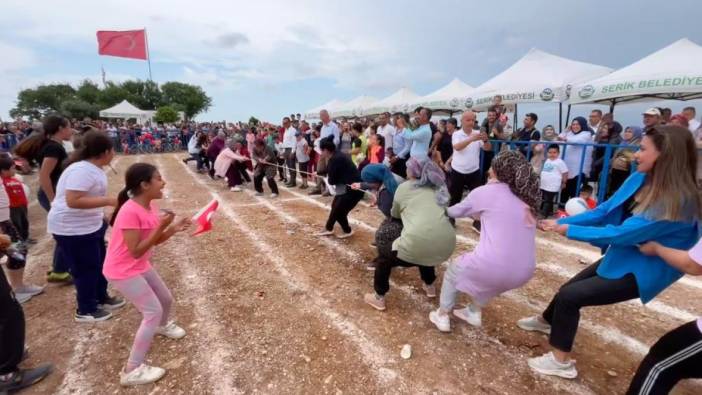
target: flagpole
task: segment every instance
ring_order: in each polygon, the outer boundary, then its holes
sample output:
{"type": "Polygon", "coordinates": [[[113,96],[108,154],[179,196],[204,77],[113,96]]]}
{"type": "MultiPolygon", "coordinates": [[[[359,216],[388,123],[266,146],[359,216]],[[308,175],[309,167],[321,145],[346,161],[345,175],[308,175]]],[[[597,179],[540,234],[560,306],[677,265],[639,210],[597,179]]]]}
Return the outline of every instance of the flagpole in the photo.
{"type": "Polygon", "coordinates": [[[147,58],[149,74],[149,80],[152,81],[153,81],[152,77],[152,73],[150,59],[150,55],[148,41],[148,37],[146,27],[144,27],[145,42],[146,44],[147,58]]]}

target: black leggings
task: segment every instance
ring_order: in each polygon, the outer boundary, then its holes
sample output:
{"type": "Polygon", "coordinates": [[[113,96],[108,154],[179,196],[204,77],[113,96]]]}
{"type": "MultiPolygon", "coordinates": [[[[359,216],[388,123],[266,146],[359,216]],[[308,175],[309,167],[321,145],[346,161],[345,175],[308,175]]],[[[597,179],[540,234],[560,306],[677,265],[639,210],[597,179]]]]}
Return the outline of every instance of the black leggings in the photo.
{"type": "Polygon", "coordinates": [[[22,308],[15,298],[11,288],[5,276],[4,272],[0,267],[0,371],[0,375],[11,373],[18,369],[18,365],[21,361],[24,353],[25,331],[25,320],[22,308]]]}
{"type": "Polygon", "coordinates": [[[581,307],[608,305],[638,298],[639,294],[637,283],[633,274],[628,274],[618,279],[608,279],[598,276],[596,271],[600,264],[600,260],[580,272],[561,287],[541,316],[551,325],[550,345],[563,352],[571,352],[580,317],[580,311],[581,307]]]}
{"type": "Polygon", "coordinates": [[[355,190],[350,190],[341,195],[335,196],[332,202],[331,209],[325,228],[329,231],[333,231],[334,225],[337,221],[345,233],[350,233],[351,229],[349,225],[347,216],[363,197],[363,192],[355,190]]]}
{"type": "Polygon", "coordinates": [[[417,267],[419,270],[421,278],[425,284],[429,285],[433,284],[436,278],[434,266],[427,266],[419,265],[407,262],[397,257],[397,251],[392,251],[390,256],[382,254],[376,259],[376,268],[374,274],[374,289],[377,294],[383,296],[389,291],[389,281],[391,273],[393,267],[417,267]]]}
{"type": "Polygon", "coordinates": [[[677,328],[667,333],[655,343],[639,366],[626,395],[641,395],[668,394],[673,387],[682,379],[695,378],[702,378],[702,335],[696,321],[692,321],[677,328]]]}
{"type": "Polygon", "coordinates": [[[464,174],[452,169],[449,174],[450,207],[462,201],[464,189],[467,187],[471,191],[482,185],[480,173],[479,169],[472,173],[464,174]]]}
{"type": "MultiPolygon", "coordinates": [[[[576,192],[577,194],[578,182],[578,176],[576,176],[567,180],[565,188],[561,194],[561,203],[565,204],[570,198],[577,197],[576,192]]],[[[587,176],[583,173],[580,178],[581,182],[580,184],[581,188],[586,184],[588,180],[587,176]]]]}
{"type": "Polygon", "coordinates": [[[279,193],[277,185],[275,179],[275,175],[268,176],[265,170],[259,173],[254,175],[253,181],[255,190],[260,193],[263,193],[263,185],[262,181],[265,177],[269,187],[272,193],[277,194],[279,193]]]}

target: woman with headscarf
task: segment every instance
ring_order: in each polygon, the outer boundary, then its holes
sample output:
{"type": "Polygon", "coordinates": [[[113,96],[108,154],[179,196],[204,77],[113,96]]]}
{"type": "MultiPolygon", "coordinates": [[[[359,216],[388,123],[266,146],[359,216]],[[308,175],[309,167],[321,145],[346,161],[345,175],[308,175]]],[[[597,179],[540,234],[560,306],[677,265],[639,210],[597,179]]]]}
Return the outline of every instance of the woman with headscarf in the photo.
{"type": "Polygon", "coordinates": [[[588,125],[587,121],[583,116],[574,118],[569,130],[559,135],[559,140],[576,145],[567,145],[563,147],[564,159],[568,168],[568,180],[565,188],[561,194],[561,203],[565,204],[570,198],[575,197],[578,189],[578,180],[582,186],[587,182],[590,172],[592,157],[592,146],[579,145],[593,142],[593,132],[588,125]]]}
{"type": "MultiPolygon", "coordinates": [[[[207,149],[207,156],[210,162],[214,164],[216,160],[221,152],[225,148],[226,142],[226,135],[223,131],[219,131],[207,149]]],[[[214,179],[215,173],[214,165],[213,167],[212,165],[208,173],[210,177],[214,179]]]]}
{"type": "Polygon", "coordinates": [[[617,149],[614,154],[611,169],[608,193],[608,197],[618,190],[619,188],[630,174],[636,148],[640,143],[643,136],[643,128],[636,126],[628,126],[622,134],[622,139],[621,144],[626,146],[617,149]]]}
{"type": "Polygon", "coordinates": [[[242,190],[240,186],[242,182],[240,169],[245,169],[245,162],[249,160],[246,156],[242,155],[240,151],[241,143],[241,139],[238,135],[236,138],[231,138],[226,140],[226,148],[221,151],[214,162],[214,174],[215,176],[227,179],[228,186],[232,192],[241,192],[242,190]]]}
{"type": "MultiPolygon", "coordinates": [[[[600,127],[595,138],[595,143],[600,144],[604,144],[617,145],[621,143],[621,134],[623,129],[620,123],[613,121],[609,121],[604,127],[600,127]]],[[[593,158],[590,174],[590,178],[595,182],[599,182],[600,175],[603,170],[604,163],[607,151],[606,147],[595,147],[592,154],[593,158]]],[[[610,151],[610,155],[612,155],[614,151],[610,151]]]]}
{"type": "Polygon", "coordinates": [[[552,125],[548,125],[543,128],[541,136],[541,140],[542,144],[535,144],[533,147],[533,154],[530,161],[536,173],[540,174],[544,164],[545,158],[546,149],[552,142],[557,140],[558,136],[553,126],[552,125]]]}
{"type": "Polygon", "coordinates": [[[393,242],[389,254],[381,254],[374,275],[374,293],[365,294],[364,301],[377,310],[385,310],[385,295],[389,289],[389,281],[392,268],[397,266],[418,268],[424,284],[424,289],[428,297],[436,297],[436,291],[433,284],[436,278],[435,267],[449,258],[454,251],[456,239],[455,230],[446,214],[446,208],[450,199],[445,180],[445,175],[442,169],[432,161],[421,161],[411,157],[407,162],[408,181],[401,184],[396,190],[390,214],[393,218],[402,219],[403,227],[400,237],[393,242]]]}
{"type": "Polygon", "coordinates": [[[453,218],[469,217],[481,220],[482,228],[479,243],[473,251],[462,255],[450,263],[444,275],[440,298],[440,307],[429,314],[429,319],[442,332],[450,332],[449,313],[473,326],[480,327],[482,323],[481,310],[489,301],[507,291],[521,287],[532,278],[535,268],[535,250],[536,216],[541,200],[539,177],[525,157],[518,151],[502,151],[495,157],[489,170],[489,180],[487,184],[474,190],[461,202],[447,209],[448,215],[453,218]],[[472,303],[464,309],[453,310],[459,290],[471,296],[472,303]],[[509,233],[508,239],[502,236],[509,233]]]}
{"type": "Polygon", "coordinates": [[[361,175],[362,183],[351,184],[353,189],[376,190],[377,192],[376,203],[379,210],[384,214],[385,218],[378,228],[375,234],[375,245],[378,250],[378,257],[367,265],[367,270],[375,270],[378,260],[381,255],[389,256],[392,248],[392,242],[400,236],[402,229],[402,223],[401,219],[391,217],[391,211],[395,193],[399,185],[398,180],[399,176],[395,176],[386,165],[379,164],[369,164],[363,168],[361,175]]]}

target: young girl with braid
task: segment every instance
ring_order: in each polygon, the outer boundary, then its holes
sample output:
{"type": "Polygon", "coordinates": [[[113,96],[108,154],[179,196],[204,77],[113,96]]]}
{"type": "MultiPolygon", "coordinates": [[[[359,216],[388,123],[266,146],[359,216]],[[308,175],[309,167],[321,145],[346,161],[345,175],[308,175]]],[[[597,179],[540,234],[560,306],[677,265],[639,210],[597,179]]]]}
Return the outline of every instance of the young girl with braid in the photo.
{"type": "Polygon", "coordinates": [[[186,335],[185,331],[168,318],[173,299],[172,295],[150,262],[153,247],[166,241],[175,234],[184,230],[191,224],[189,218],[184,218],[174,224],[175,215],[171,212],[164,210],[160,213],[154,200],[163,198],[163,189],[166,183],[153,165],[145,163],[135,163],[126,172],[126,185],[118,197],[118,204],[110,221],[113,228],[103,269],[103,273],[110,283],[142,313],[143,317],[132,347],[126,367],[120,374],[120,383],[125,386],[151,383],[160,379],[165,373],[165,369],[145,365],[144,360],[156,333],[176,340],[186,335]]]}
{"type": "Polygon", "coordinates": [[[455,218],[468,217],[481,221],[482,226],[479,243],[473,251],[462,255],[450,263],[444,275],[440,297],[440,308],[429,314],[429,318],[441,332],[450,332],[449,313],[473,326],[480,327],[482,323],[481,310],[489,301],[507,291],[521,287],[532,278],[535,268],[535,249],[536,215],[540,205],[540,181],[532,166],[519,151],[503,151],[495,157],[491,164],[488,183],[474,190],[461,202],[447,209],[448,216],[455,218]],[[473,301],[467,308],[453,310],[459,290],[468,294],[473,301]]]}

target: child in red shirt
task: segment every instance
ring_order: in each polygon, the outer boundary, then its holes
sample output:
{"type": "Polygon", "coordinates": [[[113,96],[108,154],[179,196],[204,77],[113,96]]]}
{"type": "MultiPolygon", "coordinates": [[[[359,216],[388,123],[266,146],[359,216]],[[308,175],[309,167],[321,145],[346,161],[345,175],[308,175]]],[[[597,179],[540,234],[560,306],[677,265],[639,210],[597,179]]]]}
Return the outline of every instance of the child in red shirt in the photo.
{"type": "Polygon", "coordinates": [[[10,215],[11,221],[18,233],[20,241],[25,242],[30,242],[29,235],[28,208],[28,200],[24,190],[24,186],[15,176],[15,165],[13,160],[9,158],[4,157],[0,159],[0,176],[10,201],[10,215]]]}

